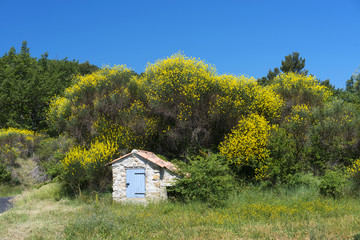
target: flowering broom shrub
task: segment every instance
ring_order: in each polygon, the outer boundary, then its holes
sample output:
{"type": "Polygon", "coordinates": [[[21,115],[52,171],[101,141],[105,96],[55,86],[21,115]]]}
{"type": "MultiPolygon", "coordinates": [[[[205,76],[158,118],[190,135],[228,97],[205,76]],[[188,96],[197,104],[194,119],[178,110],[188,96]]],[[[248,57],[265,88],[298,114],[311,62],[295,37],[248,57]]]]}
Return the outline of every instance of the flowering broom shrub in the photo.
{"type": "Polygon", "coordinates": [[[94,141],[88,149],[79,146],[73,147],[62,161],[63,168],[62,179],[66,185],[70,187],[75,194],[81,194],[81,189],[87,189],[102,190],[111,180],[111,172],[107,166],[104,166],[113,159],[117,149],[117,145],[109,141],[104,142],[94,141]]]}
{"type": "Polygon", "coordinates": [[[308,106],[316,106],[320,105],[328,100],[332,94],[330,90],[326,86],[322,85],[318,81],[315,76],[300,74],[291,72],[279,74],[274,80],[274,83],[269,87],[281,96],[286,102],[286,106],[289,110],[294,105],[304,104],[308,106]]]}
{"type": "Polygon", "coordinates": [[[136,83],[132,79],[134,73],[129,69],[124,66],[116,66],[112,68],[104,68],[89,75],[75,77],[73,86],[66,89],[63,97],[55,97],[50,104],[50,108],[48,114],[48,120],[50,124],[54,129],[58,129],[60,132],[67,131],[80,142],[85,143],[91,142],[96,134],[96,129],[93,128],[95,122],[102,118],[120,125],[126,125],[128,119],[124,119],[122,115],[129,109],[137,98],[138,100],[136,83]]]}
{"type": "Polygon", "coordinates": [[[15,161],[19,156],[20,155],[19,152],[20,152],[18,149],[7,144],[6,144],[0,147],[0,163],[2,163],[13,166],[14,164],[15,166],[15,161]]]}
{"type": "Polygon", "coordinates": [[[5,128],[0,130],[0,182],[11,182],[12,169],[16,164],[16,159],[19,157],[25,158],[30,156],[34,153],[34,149],[37,144],[43,137],[43,136],[32,131],[28,130],[12,128],[5,128]]]}
{"type": "Polygon", "coordinates": [[[158,117],[158,124],[159,143],[160,149],[156,151],[164,151],[180,155],[185,153],[190,148],[209,148],[218,145],[220,140],[234,127],[242,116],[255,112],[261,113],[270,120],[278,117],[283,102],[277,94],[270,89],[266,89],[258,85],[255,79],[242,76],[224,75],[218,75],[214,67],[200,60],[176,54],[148,66],[141,80],[146,88],[149,104],[152,114],[158,117]]]}
{"type": "Polygon", "coordinates": [[[130,106],[129,108],[122,110],[119,114],[123,121],[127,120],[127,124],[117,124],[116,120],[114,121],[108,120],[104,117],[99,118],[94,124],[92,128],[96,134],[94,134],[95,139],[101,141],[105,141],[109,140],[117,145],[119,149],[122,153],[126,153],[130,151],[135,148],[143,149],[151,146],[152,141],[151,141],[156,133],[157,121],[155,117],[150,116],[147,112],[148,111],[144,106],[142,102],[135,100],[130,106]]]}
{"type": "Polygon", "coordinates": [[[147,66],[145,73],[141,80],[146,87],[147,96],[152,114],[158,117],[159,124],[157,131],[159,135],[158,144],[163,151],[177,154],[183,154],[190,145],[195,147],[207,145],[213,141],[211,131],[212,120],[208,116],[209,106],[209,102],[214,96],[216,84],[216,75],[215,70],[212,66],[194,58],[188,58],[180,54],[176,54],[167,59],[159,60],[155,63],[147,66]]]}
{"type": "Polygon", "coordinates": [[[105,142],[109,140],[116,143],[119,152],[126,152],[134,148],[143,148],[153,143],[152,139],[155,133],[156,117],[151,116],[146,104],[146,97],[143,92],[141,83],[137,78],[134,72],[124,66],[117,66],[112,68],[104,68],[96,72],[89,75],[75,77],[73,86],[66,89],[63,97],[55,97],[50,105],[50,109],[48,113],[48,120],[53,128],[68,132],[73,137],[81,144],[88,147],[92,141],[100,141],[105,142]]]}
{"type": "Polygon", "coordinates": [[[350,177],[350,178],[353,183],[353,187],[355,191],[359,193],[360,189],[360,159],[355,159],[351,165],[352,166],[347,167],[347,173],[350,177]]]}
{"type": "Polygon", "coordinates": [[[269,152],[267,148],[268,139],[270,134],[271,126],[267,120],[264,117],[257,114],[251,114],[247,117],[244,117],[232,131],[230,134],[226,135],[224,141],[220,143],[219,147],[220,153],[224,155],[228,160],[229,164],[240,167],[245,166],[252,168],[255,174],[255,179],[259,180],[264,179],[267,175],[268,163],[266,162],[269,157],[269,152]]]}
{"type": "Polygon", "coordinates": [[[11,128],[4,129],[0,129],[0,153],[3,159],[7,160],[8,163],[13,163],[18,156],[24,157],[33,154],[35,145],[42,137],[41,135],[34,132],[30,130],[11,128]]]}

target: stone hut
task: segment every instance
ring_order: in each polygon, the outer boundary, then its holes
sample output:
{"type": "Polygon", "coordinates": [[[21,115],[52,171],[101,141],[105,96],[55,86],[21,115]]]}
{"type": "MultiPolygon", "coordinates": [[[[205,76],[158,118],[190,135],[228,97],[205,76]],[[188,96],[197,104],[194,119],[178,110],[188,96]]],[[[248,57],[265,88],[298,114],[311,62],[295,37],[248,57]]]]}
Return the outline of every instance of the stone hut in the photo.
{"type": "Polygon", "coordinates": [[[113,180],[113,192],[112,196],[115,201],[147,202],[167,199],[167,194],[166,187],[171,186],[177,177],[175,165],[161,159],[151,152],[133,149],[132,152],[112,161],[110,164],[112,166],[113,180]]]}

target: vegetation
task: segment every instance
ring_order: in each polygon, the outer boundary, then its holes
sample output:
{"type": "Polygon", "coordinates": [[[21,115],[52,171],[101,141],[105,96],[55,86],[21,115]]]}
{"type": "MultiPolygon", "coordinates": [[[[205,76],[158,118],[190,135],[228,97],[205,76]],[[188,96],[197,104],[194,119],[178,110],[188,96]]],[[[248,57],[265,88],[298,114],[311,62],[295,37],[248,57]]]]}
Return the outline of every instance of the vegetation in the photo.
{"type": "Polygon", "coordinates": [[[181,162],[179,164],[181,178],[179,178],[174,186],[168,191],[176,200],[188,203],[191,202],[199,202],[206,203],[210,206],[214,207],[223,205],[233,191],[236,182],[230,172],[230,170],[223,158],[215,154],[207,154],[203,152],[201,153],[205,156],[197,156],[192,158],[188,158],[189,163],[186,164],[181,162]]]}
{"type": "MultiPolygon", "coordinates": [[[[187,57],[179,53],[148,65],[143,73],[138,74],[125,66],[104,67],[100,69],[88,62],[80,64],[76,61],[48,59],[47,52],[39,59],[31,57],[27,43],[23,42],[20,53],[13,48],[0,59],[0,185],[0,196],[8,196],[33,187],[40,188],[21,195],[14,209],[0,217],[0,234],[11,238],[14,233],[8,230],[12,224],[27,224],[37,218],[46,219],[51,215],[54,225],[48,228],[49,235],[34,226],[35,231],[23,233],[30,238],[45,238],[51,236],[70,239],[101,238],[152,238],[169,237],[177,239],[192,238],[301,238],[347,238],[358,235],[359,211],[358,197],[360,193],[360,142],[359,73],[348,79],[346,89],[335,89],[328,80],[322,82],[305,70],[305,59],[295,52],[285,57],[280,68],[276,68],[263,79],[217,73],[215,68],[201,60],[187,57]],[[175,201],[145,206],[121,206],[111,202],[111,172],[106,163],[134,148],[152,151],[171,160],[175,158],[182,177],[171,190],[175,201]],[[40,203],[49,204],[49,212],[45,208],[37,214],[24,213],[24,209],[39,206],[40,203]],[[337,222],[345,222],[346,226],[338,226],[337,222]],[[83,202],[91,202],[86,208],[83,202]]],[[[44,226],[40,219],[39,226],[44,226]]]]}
{"type": "Polygon", "coordinates": [[[284,61],[281,61],[281,65],[280,69],[276,67],[272,71],[271,68],[268,72],[267,76],[260,79],[258,79],[258,82],[263,85],[267,85],[272,84],[272,80],[281,73],[281,72],[286,73],[292,72],[298,74],[307,75],[309,71],[304,69],[305,65],[305,59],[302,58],[298,52],[293,52],[293,53],[286,56],[284,61]]]}
{"type": "Polygon", "coordinates": [[[161,238],[172,239],[235,239],[239,238],[252,239],[350,239],[359,233],[360,211],[360,203],[358,198],[343,198],[335,200],[331,198],[324,198],[314,189],[302,187],[290,190],[272,189],[262,189],[252,186],[244,186],[228,199],[225,206],[216,208],[208,208],[207,204],[190,202],[186,204],[174,202],[151,203],[146,206],[112,203],[110,194],[90,195],[84,194],[75,200],[61,195],[61,186],[57,183],[52,183],[30,191],[26,192],[16,200],[16,207],[0,215],[0,234],[3,239],[157,239],[161,238]]]}
{"type": "Polygon", "coordinates": [[[79,74],[85,74],[99,69],[95,66],[91,65],[87,62],[80,64],[76,61],[70,61],[66,59],[60,60],[52,60],[48,59],[48,53],[44,53],[40,59],[31,57],[29,48],[26,41],[23,41],[20,52],[17,52],[13,46],[0,60],[0,128],[12,127],[21,128],[37,131],[47,129],[46,114],[50,99],[55,95],[62,94],[65,88],[71,85],[73,76],[79,74]]]}

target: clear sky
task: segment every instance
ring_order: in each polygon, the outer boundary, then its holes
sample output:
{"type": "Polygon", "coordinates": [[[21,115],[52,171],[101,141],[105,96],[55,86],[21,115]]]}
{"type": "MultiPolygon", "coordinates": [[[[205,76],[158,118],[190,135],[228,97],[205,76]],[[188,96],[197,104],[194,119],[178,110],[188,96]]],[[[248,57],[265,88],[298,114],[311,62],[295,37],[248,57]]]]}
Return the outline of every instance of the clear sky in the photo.
{"type": "Polygon", "coordinates": [[[87,60],[100,67],[104,65],[125,64],[139,73],[143,72],[147,64],[181,51],[187,56],[199,58],[215,66],[220,74],[225,73],[251,76],[258,78],[266,75],[270,68],[279,67],[284,56],[296,51],[306,60],[306,69],[322,80],[329,79],[336,87],[343,88],[346,81],[360,67],[360,0],[304,0],[300,1],[284,0],[224,0],[220,1],[202,0],[166,0],[161,1],[153,0],[102,1],[80,0],[50,0],[36,1],[0,0],[0,53],[2,57],[13,46],[19,51],[23,40],[27,40],[33,57],[39,57],[47,51],[50,58],[62,59],[66,57],[83,62],[87,60]]]}

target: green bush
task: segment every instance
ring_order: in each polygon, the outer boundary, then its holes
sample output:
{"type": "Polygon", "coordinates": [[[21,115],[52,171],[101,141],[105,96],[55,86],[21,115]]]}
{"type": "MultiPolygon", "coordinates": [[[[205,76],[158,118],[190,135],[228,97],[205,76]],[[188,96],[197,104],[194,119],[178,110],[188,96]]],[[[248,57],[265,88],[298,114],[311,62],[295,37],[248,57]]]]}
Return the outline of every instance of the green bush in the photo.
{"type": "MultiPolygon", "coordinates": [[[[36,144],[40,141],[43,136],[32,131],[23,129],[9,128],[2,128],[0,131],[0,155],[9,153],[10,158],[8,159],[13,159],[15,153],[16,157],[26,157],[31,156],[34,152],[34,148],[36,144]]],[[[7,156],[4,157],[7,158],[7,156]]]]}
{"type": "Polygon", "coordinates": [[[204,157],[202,156],[196,156],[192,158],[188,158],[189,164],[182,163],[178,163],[179,170],[181,169],[180,173],[181,177],[171,189],[169,189],[169,193],[174,195],[176,200],[179,200],[185,202],[197,201],[207,203],[211,206],[218,206],[223,205],[225,200],[227,199],[234,188],[235,181],[231,174],[228,166],[223,158],[215,154],[210,154],[204,157]]]}
{"type": "Polygon", "coordinates": [[[353,236],[354,238],[354,240],[360,240],[360,233],[358,233],[353,236]]]}
{"type": "Polygon", "coordinates": [[[291,188],[303,187],[312,188],[318,188],[320,184],[320,179],[316,177],[311,173],[304,173],[300,172],[298,173],[293,174],[295,175],[290,175],[287,180],[286,185],[291,188]]]}
{"type": "Polygon", "coordinates": [[[349,166],[354,158],[355,160],[360,154],[359,142],[360,124],[359,112],[355,107],[350,104],[340,100],[336,100],[325,105],[321,108],[317,108],[312,111],[312,117],[314,121],[308,133],[308,150],[306,154],[310,166],[316,174],[321,175],[323,174],[328,166],[337,167],[349,166]]]}
{"type": "Polygon", "coordinates": [[[62,168],[61,164],[61,160],[65,158],[66,154],[74,143],[72,139],[64,136],[60,136],[57,138],[45,138],[37,145],[35,149],[35,153],[39,160],[39,164],[47,174],[50,178],[54,178],[60,175],[62,168]]]}
{"type": "Polygon", "coordinates": [[[349,177],[349,185],[350,195],[358,197],[359,195],[360,197],[360,172],[358,172],[351,174],[349,177]]]}
{"type": "Polygon", "coordinates": [[[350,190],[353,196],[354,195],[360,195],[360,159],[355,159],[349,167],[347,167],[347,172],[349,176],[350,184],[350,190]]]}
{"type": "Polygon", "coordinates": [[[9,146],[11,145],[5,144],[7,145],[0,146],[0,158],[3,163],[13,166],[15,165],[15,161],[19,156],[19,150],[15,147],[9,146]]]}
{"type": "Polygon", "coordinates": [[[270,153],[270,157],[267,161],[269,166],[268,173],[269,180],[274,184],[278,182],[287,182],[287,177],[292,175],[300,169],[299,163],[297,161],[296,143],[295,139],[291,137],[287,131],[283,128],[272,128],[267,147],[270,153]]]}
{"type": "Polygon", "coordinates": [[[7,166],[5,164],[1,164],[0,162],[0,183],[7,183],[11,181],[11,173],[7,170],[7,166]]]}
{"type": "Polygon", "coordinates": [[[320,190],[320,194],[324,195],[325,196],[330,196],[334,198],[340,197],[344,192],[344,187],[346,180],[344,174],[340,171],[327,170],[322,178],[319,186],[320,190]]]}

